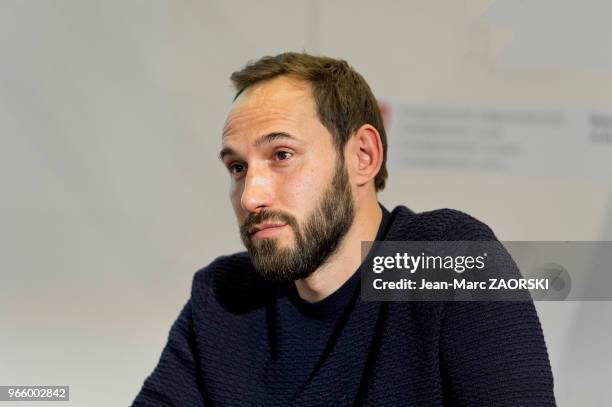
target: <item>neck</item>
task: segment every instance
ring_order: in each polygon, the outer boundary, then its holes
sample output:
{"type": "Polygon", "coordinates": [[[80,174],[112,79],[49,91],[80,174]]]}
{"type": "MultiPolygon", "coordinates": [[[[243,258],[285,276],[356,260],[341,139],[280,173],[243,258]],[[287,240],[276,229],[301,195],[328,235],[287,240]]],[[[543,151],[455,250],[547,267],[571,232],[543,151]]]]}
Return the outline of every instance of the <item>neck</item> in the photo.
{"type": "Polygon", "coordinates": [[[320,267],[306,279],[296,280],[296,288],[301,298],[310,302],[320,301],[334,292],[350,278],[361,263],[361,241],[374,241],[382,218],[382,211],[375,198],[356,210],[354,221],[334,254],[320,267]]]}

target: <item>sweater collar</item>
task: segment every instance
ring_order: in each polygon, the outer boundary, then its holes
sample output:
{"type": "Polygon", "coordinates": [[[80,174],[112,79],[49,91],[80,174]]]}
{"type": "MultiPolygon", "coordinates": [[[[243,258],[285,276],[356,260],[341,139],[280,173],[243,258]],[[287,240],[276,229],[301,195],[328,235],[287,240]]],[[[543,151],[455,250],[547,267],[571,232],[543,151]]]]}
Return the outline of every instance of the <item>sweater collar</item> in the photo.
{"type": "MultiPolygon", "coordinates": [[[[307,301],[301,298],[298,293],[294,282],[286,283],[282,288],[291,302],[295,305],[298,310],[304,314],[314,318],[337,317],[339,313],[343,310],[351,299],[357,293],[361,278],[359,271],[360,268],[359,267],[347,281],[335,291],[320,301],[312,302],[307,301]]],[[[379,241],[384,240],[392,224],[396,214],[397,208],[391,214],[382,204],[378,203],[382,211],[382,217],[375,240],[379,241]]]]}

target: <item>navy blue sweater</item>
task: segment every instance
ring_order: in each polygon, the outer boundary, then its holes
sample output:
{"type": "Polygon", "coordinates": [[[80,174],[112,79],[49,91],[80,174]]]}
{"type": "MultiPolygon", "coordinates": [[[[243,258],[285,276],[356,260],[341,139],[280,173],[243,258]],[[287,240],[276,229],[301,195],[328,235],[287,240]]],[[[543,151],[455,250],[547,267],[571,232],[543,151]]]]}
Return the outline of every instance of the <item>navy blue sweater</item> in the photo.
{"type": "MultiPolygon", "coordinates": [[[[554,406],[553,381],[547,352],[539,320],[532,302],[364,302],[359,297],[360,278],[358,271],[333,294],[316,303],[309,303],[299,297],[294,284],[278,285],[264,281],[254,273],[248,254],[244,252],[219,258],[195,274],[190,298],[171,329],[167,344],[154,371],[145,381],[133,406],[353,406],[554,406]]],[[[376,240],[472,240],[497,240],[489,227],[462,212],[446,209],[417,214],[400,205],[391,214],[385,209],[376,240]]]]}

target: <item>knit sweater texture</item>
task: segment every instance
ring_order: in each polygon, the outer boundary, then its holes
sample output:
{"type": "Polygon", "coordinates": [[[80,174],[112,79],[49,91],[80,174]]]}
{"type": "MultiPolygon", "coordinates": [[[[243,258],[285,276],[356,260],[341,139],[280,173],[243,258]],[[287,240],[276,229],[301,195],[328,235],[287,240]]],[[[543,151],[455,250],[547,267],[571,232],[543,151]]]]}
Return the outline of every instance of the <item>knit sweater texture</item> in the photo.
{"type": "MultiPolygon", "coordinates": [[[[173,325],[157,366],[144,383],[132,406],[485,406],[554,406],[553,379],[541,326],[533,302],[424,302],[408,301],[382,302],[362,301],[360,297],[360,274],[357,270],[337,291],[315,304],[301,299],[292,283],[280,285],[264,281],[254,271],[247,252],[220,257],[194,275],[190,298],[173,325]]],[[[376,240],[407,241],[486,241],[497,240],[490,227],[461,211],[446,209],[417,213],[399,205],[390,214],[383,206],[383,217],[376,240]]]]}

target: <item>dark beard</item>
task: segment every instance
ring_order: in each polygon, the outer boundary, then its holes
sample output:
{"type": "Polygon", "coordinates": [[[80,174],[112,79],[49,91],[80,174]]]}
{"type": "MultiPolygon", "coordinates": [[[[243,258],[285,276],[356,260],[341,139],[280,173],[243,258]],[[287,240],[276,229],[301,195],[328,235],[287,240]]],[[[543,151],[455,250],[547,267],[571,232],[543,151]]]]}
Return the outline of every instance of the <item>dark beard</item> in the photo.
{"type": "Polygon", "coordinates": [[[339,244],[352,224],[354,217],[354,207],[347,170],[342,159],[338,164],[332,182],[324,192],[314,210],[307,216],[303,226],[299,224],[295,217],[278,211],[266,210],[249,214],[240,228],[241,238],[250,255],[251,261],[257,273],[267,280],[281,283],[303,279],[309,276],[325,262],[337,249],[339,244]],[[255,242],[250,238],[249,231],[253,226],[266,221],[275,221],[285,223],[294,230],[295,244],[292,248],[280,248],[276,238],[267,238],[255,242]]]}

